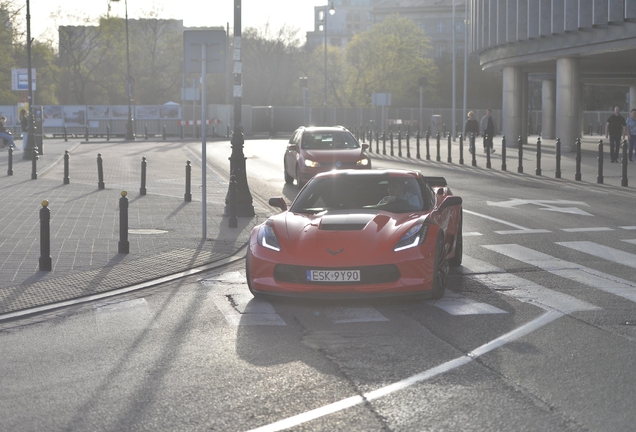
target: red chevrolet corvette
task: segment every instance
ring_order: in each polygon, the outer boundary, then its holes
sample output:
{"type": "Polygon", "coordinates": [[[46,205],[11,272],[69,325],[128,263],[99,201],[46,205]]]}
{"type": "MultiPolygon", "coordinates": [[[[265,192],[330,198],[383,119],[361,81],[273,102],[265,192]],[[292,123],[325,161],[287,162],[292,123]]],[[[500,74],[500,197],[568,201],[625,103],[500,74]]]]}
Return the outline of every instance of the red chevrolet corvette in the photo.
{"type": "Polygon", "coordinates": [[[443,177],[427,177],[416,171],[390,170],[343,170],[317,174],[301,191],[288,210],[283,197],[271,198],[269,204],[280,208],[282,212],[271,217],[252,231],[246,258],[246,275],[248,287],[254,296],[267,295],[342,298],[359,296],[385,296],[418,295],[428,298],[440,298],[443,294],[449,265],[460,265],[462,260],[462,198],[453,196],[443,177]]]}

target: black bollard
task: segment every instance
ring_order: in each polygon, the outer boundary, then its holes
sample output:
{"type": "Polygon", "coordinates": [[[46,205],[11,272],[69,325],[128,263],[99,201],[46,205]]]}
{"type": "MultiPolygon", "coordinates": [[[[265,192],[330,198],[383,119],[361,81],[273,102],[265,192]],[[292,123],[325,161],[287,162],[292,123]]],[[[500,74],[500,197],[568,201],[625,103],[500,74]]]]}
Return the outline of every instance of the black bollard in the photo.
{"type": "Polygon", "coordinates": [[[387,138],[386,133],[384,130],[382,135],[383,145],[383,149],[382,154],[385,155],[386,155],[386,144],[387,138]]]}
{"type": "Polygon", "coordinates": [[[10,145],[8,151],[8,165],[7,174],[8,176],[12,176],[13,174],[13,149],[10,145]]]}
{"type": "Polygon", "coordinates": [[[147,162],[146,157],[142,157],[141,168],[141,180],[140,195],[146,195],[146,172],[147,162]]]}
{"type": "Polygon", "coordinates": [[[624,140],[622,146],[622,171],[621,186],[626,187],[628,186],[627,169],[628,159],[627,155],[627,151],[628,145],[627,140],[624,140]]]}
{"type": "Polygon", "coordinates": [[[426,148],[426,160],[430,160],[430,134],[428,130],[426,132],[425,142],[426,148]]]}
{"type": "Polygon", "coordinates": [[[506,171],[507,170],[506,159],[506,140],[505,136],[502,136],[502,162],[501,169],[502,171],[506,171]]]}
{"type": "Polygon", "coordinates": [[[85,128],[85,141],[89,141],[89,129],[87,125],[85,128]]]}
{"type": "Polygon", "coordinates": [[[598,166],[597,179],[597,184],[603,184],[604,179],[603,178],[603,141],[599,139],[598,149],[598,153],[597,162],[598,166]]]}
{"type": "Polygon", "coordinates": [[[375,135],[376,139],[376,154],[379,154],[379,143],[380,139],[379,135],[379,131],[376,129],[375,135]]]}
{"type": "Polygon", "coordinates": [[[419,129],[416,133],[416,157],[417,159],[421,159],[420,148],[420,134],[419,129]]]}
{"type": "Polygon", "coordinates": [[[182,123],[180,126],[180,139],[183,140],[184,136],[184,127],[182,123]]]}
{"type": "Polygon", "coordinates": [[[163,124],[162,133],[162,137],[165,142],[167,137],[166,132],[166,126],[167,125],[163,124]]]}
{"type": "Polygon", "coordinates": [[[106,137],[107,141],[110,141],[110,125],[107,125],[106,128],[106,137]]]}
{"type": "Polygon", "coordinates": [[[230,179],[229,194],[229,217],[228,224],[229,228],[236,228],[238,225],[238,220],[236,214],[237,189],[236,175],[231,175],[230,179]]]}
{"type": "Polygon", "coordinates": [[[463,136],[460,132],[459,137],[459,161],[460,165],[463,165],[464,163],[463,150],[463,136]]]}
{"type": "Polygon", "coordinates": [[[470,139],[470,148],[472,149],[471,154],[472,155],[471,164],[473,167],[477,166],[476,155],[476,137],[475,133],[472,133],[470,139]]]}
{"type": "Polygon", "coordinates": [[[406,146],[407,158],[411,158],[410,147],[410,133],[411,132],[407,131],[406,136],[406,146]]]}
{"type": "Polygon", "coordinates": [[[186,169],[186,179],[184,201],[187,202],[191,202],[192,200],[191,187],[191,169],[192,169],[190,160],[187,160],[186,169]]]}
{"type": "Polygon", "coordinates": [[[63,184],[70,184],[69,169],[69,162],[70,156],[68,150],[65,150],[64,159],[64,173],[63,184]]]}
{"type": "Polygon", "coordinates": [[[64,141],[67,142],[68,140],[67,128],[68,127],[64,126],[63,131],[64,137],[64,141]]]}
{"type": "Polygon", "coordinates": [[[440,137],[441,139],[439,132],[437,132],[436,137],[436,148],[437,152],[436,157],[436,161],[441,161],[441,148],[440,137]]]}
{"type": "Polygon", "coordinates": [[[33,180],[38,178],[37,167],[37,162],[39,158],[39,154],[37,145],[33,147],[32,160],[32,168],[31,179],[33,180]]]}
{"type": "Polygon", "coordinates": [[[39,271],[52,271],[52,260],[50,254],[50,211],[48,208],[48,200],[43,200],[41,204],[43,206],[40,210],[40,248],[39,267],[39,271]]]}
{"type": "Polygon", "coordinates": [[[103,174],[103,163],[101,154],[100,152],[97,156],[98,179],[98,189],[105,189],[105,186],[103,174]]]}
{"type": "Polygon", "coordinates": [[[393,134],[391,130],[390,133],[390,155],[393,156],[394,154],[394,147],[393,134]]]}
{"type": "Polygon", "coordinates": [[[369,152],[372,153],[373,153],[373,143],[372,132],[370,129],[368,133],[369,147],[369,152]]]}
{"type": "Polygon", "coordinates": [[[119,201],[120,220],[119,227],[119,231],[118,254],[129,254],[128,227],[128,210],[129,204],[126,191],[122,191],[119,201]]]}
{"type": "Polygon", "coordinates": [[[401,131],[399,131],[398,134],[398,156],[401,157],[402,155],[402,140],[401,131]]]}
{"type": "Polygon", "coordinates": [[[582,176],[581,175],[581,143],[580,138],[577,138],[576,143],[576,164],[575,181],[581,181],[582,176]]]}
{"type": "Polygon", "coordinates": [[[561,178],[561,143],[560,138],[556,138],[556,165],[555,178],[561,178]]]}
{"type": "Polygon", "coordinates": [[[541,141],[540,137],[537,138],[536,157],[536,166],[535,175],[540,176],[541,176],[542,172],[541,167],[541,141]]]}
{"type": "Polygon", "coordinates": [[[486,164],[486,168],[490,168],[492,167],[491,162],[491,147],[489,146],[485,148],[486,152],[486,160],[487,160],[486,164]]]}
{"type": "Polygon", "coordinates": [[[452,157],[451,153],[452,149],[451,139],[451,135],[450,132],[448,136],[447,149],[447,161],[448,163],[452,163],[452,157]]]}
{"type": "Polygon", "coordinates": [[[518,173],[523,173],[523,145],[521,136],[519,136],[518,141],[518,173]]]}
{"type": "Polygon", "coordinates": [[[146,123],[144,126],[145,140],[148,140],[148,128],[146,123]]]}
{"type": "Polygon", "coordinates": [[[199,139],[200,137],[200,133],[199,124],[197,124],[196,127],[196,139],[199,139]]]}

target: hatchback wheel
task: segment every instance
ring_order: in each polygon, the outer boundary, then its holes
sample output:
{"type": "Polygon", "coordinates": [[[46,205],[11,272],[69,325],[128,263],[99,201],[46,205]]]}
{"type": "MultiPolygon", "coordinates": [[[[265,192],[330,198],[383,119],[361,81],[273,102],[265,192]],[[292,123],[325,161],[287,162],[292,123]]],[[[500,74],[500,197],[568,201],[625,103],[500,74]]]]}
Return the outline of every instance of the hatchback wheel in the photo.
{"type": "Polygon", "coordinates": [[[294,179],[295,178],[288,174],[287,165],[286,167],[286,162],[284,162],[284,175],[285,183],[288,184],[292,184],[294,180],[294,179]]]}
{"type": "Polygon", "coordinates": [[[296,168],[296,178],[297,184],[300,188],[301,187],[304,185],[304,181],[303,183],[300,176],[300,169],[298,165],[296,168]]]}

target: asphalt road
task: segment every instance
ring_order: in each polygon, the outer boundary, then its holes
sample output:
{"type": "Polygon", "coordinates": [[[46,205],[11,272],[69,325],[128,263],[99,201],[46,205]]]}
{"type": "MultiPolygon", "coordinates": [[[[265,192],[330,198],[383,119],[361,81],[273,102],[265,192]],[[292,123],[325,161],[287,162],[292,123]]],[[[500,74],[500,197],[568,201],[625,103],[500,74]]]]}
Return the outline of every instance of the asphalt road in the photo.
{"type": "MultiPolygon", "coordinates": [[[[58,311],[6,326],[0,333],[0,430],[20,431],[173,430],[247,431],[251,430],[340,431],[488,430],[493,431],[612,431],[633,429],[636,376],[632,361],[636,353],[636,221],[633,214],[634,190],[476,169],[447,164],[411,163],[380,157],[374,159],[374,168],[394,167],[415,168],[446,177],[452,190],[464,199],[464,265],[450,276],[448,294],[440,301],[391,300],[334,302],[253,300],[245,284],[241,262],[205,274],[101,302],[58,311]]],[[[255,201],[282,194],[290,202],[299,189],[283,182],[282,159],[285,140],[247,141],[246,146],[248,181],[255,201]]],[[[227,152],[208,149],[210,169],[227,170],[227,152]]]]}

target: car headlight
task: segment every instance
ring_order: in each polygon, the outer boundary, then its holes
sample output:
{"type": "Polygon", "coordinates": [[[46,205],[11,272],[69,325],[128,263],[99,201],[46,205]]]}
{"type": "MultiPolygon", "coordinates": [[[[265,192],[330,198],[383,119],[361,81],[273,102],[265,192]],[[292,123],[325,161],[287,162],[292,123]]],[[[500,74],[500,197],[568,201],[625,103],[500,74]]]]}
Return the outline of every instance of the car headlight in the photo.
{"type": "Polygon", "coordinates": [[[313,168],[319,167],[321,163],[307,159],[305,159],[304,162],[305,166],[313,168]]]}
{"type": "Polygon", "coordinates": [[[370,162],[368,158],[364,158],[357,161],[356,164],[358,166],[368,166],[370,162]]]}
{"type": "Polygon", "coordinates": [[[394,249],[396,252],[421,245],[424,241],[426,237],[428,229],[428,225],[421,222],[416,224],[406,233],[404,235],[396,245],[394,249]]]}
{"type": "Polygon", "coordinates": [[[272,250],[277,251],[281,250],[280,244],[271,225],[265,224],[259,228],[257,240],[259,245],[272,250]]]}

